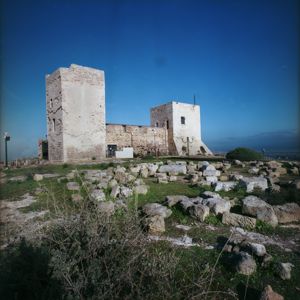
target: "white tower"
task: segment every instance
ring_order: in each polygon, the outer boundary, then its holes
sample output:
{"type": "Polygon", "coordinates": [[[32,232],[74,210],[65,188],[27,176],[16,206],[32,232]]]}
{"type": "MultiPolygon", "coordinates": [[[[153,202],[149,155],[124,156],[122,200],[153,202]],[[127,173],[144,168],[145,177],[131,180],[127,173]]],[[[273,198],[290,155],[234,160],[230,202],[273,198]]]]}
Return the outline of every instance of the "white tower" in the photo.
{"type": "Polygon", "coordinates": [[[158,127],[167,127],[168,133],[169,153],[175,155],[197,155],[202,154],[211,155],[212,153],[204,143],[202,142],[201,137],[200,110],[200,106],[191,104],[175,102],[171,102],[160,106],[155,107],[151,109],[151,125],[158,127]]]}
{"type": "Polygon", "coordinates": [[[64,162],[81,161],[104,158],[106,154],[105,95],[105,87],[104,72],[96,69],[74,65],[73,64],[68,68],[60,68],[50,75],[46,75],[46,96],[47,118],[48,145],[49,157],[50,161],[64,162]]]}

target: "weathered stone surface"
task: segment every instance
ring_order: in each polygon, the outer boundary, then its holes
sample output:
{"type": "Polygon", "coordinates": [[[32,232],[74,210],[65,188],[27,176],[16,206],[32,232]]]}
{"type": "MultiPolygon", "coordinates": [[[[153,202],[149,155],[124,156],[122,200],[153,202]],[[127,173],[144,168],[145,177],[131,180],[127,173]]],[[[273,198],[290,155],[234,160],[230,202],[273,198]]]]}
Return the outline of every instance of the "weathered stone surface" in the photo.
{"type": "Polygon", "coordinates": [[[144,219],[144,224],[150,234],[151,233],[156,234],[165,232],[165,224],[164,217],[160,215],[155,215],[144,219]]]}
{"type": "Polygon", "coordinates": [[[154,164],[148,164],[148,169],[149,173],[148,175],[150,176],[154,176],[158,169],[158,165],[154,164]]]}
{"type": "Polygon", "coordinates": [[[129,172],[133,174],[135,176],[137,176],[139,174],[141,167],[142,166],[134,166],[136,167],[131,167],[129,168],[129,172]]]}
{"type": "Polygon", "coordinates": [[[278,274],[282,280],[287,280],[291,279],[291,275],[292,267],[294,267],[294,265],[290,263],[279,263],[277,267],[277,270],[278,274]]]}
{"type": "Polygon", "coordinates": [[[206,181],[212,183],[216,183],[218,180],[219,179],[215,176],[206,176],[206,181]]]}
{"type": "Polygon", "coordinates": [[[170,165],[163,165],[159,167],[159,172],[162,173],[171,173],[172,175],[185,174],[187,173],[187,169],[185,165],[181,165],[174,164],[170,165]]]}
{"type": "Polygon", "coordinates": [[[296,189],[300,189],[300,179],[294,181],[293,185],[296,189]]]}
{"type": "Polygon", "coordinates": [[[169,207],[171,207],[175,205],[179,202],[183,200],[188,200],[188,197],[181,195],[169,195],[167,196],[166,197],[166,202],[169,207]]]}
{"type": "Polygon", "coordinates": [[[173,175],[169,177],[169,182],[176,182],[177,180],[177,176],[173,175]]]}
{"type": "Polygon", "coordinates": [[[274,211],[271,205],[270,205],[261,199],[255,196],[248,196],[242,200],[242,212],[251,216],[257,217],[257,219],[267,223],[273,226],[277,226],[278,224],[278,220],[274,211]]]}
{"type": "Polygon", "coordinates": [[[76,182],[68,182],[67,185],[67,189],[73,191],[79,191],[80,189],[80,185],[76,182]]]}
{"type": "Polygon", "coordinates": [[[287,223],[300,221],[300,207],[298,204],[294,203],[285,203],[287,204],[273,206],[274,210],[280,224],[284,224],[287,223]]]}
{"type": "Polygon", "coordinates": [[[147,168],[142,168],[140,172],[141,177],[144,178],[148,178],[148,175],[149,173],[147,168]]]}
{"type": "Polygon", "coordinates": [[[203,200],[203,205],[207,205],[210,209],[211,212],[217,215],[220,214],[222,214],[226,212],[229,212],[231,206],[230,202],[225,200],[221,198],[209,198],[203,200]]]}
{"type": "Polygon", "coordinates": [[[133,192],[136,194],[143,194],[143,195],[147,194],[148,190],[148,187],[145,185],[137,185],[139,186],[135,186],[133,189],[133,192]]]}
{"type": "Polygon", "coordinates": [[[222,218],[222,223],[228,225],[232,226],[236,226],[250,228],[255,228],[256,224],[256,219],[254,218],[249,217],[233,213],[228,212],[224,212],[222,218]]]}
{"type": "Polygon", "coordinates": [[[201,204],[196,204],[189,207],[188,208],[188,212],[189,212],[191,216],[200,221],[203,222],[205,219],[209,214],[209,207],[201,204]]]}
{"type": "Polygon", "coordinates": [[[83,197],[79,194],[72,194],[71,197],[73,202],[78,203],[80,203],[83,199],[83,197]]]}
{"type": "Polygon", "coordinates": [[[99,212],[105,214],[109,216],[113,214],[115,210],[115,206],[113,202],[111,201],[103,201],[98,203],[98,208],[99,212]]]}
{"type": "Polygon", "coordinates": [[[253,274],[256,270],[256,263],[252,256],[250,255],[246,252],[241,251],[238,255],[237,263],[236,268],[237,272],[241,274],[246,275],[248,276],[253,274]]]}
{"type": "Polygon", "coordinates": [[[44,179],[43,174],[34,174],[33,179],[36,181],[42,181],[44,179]]]}
{"type": "Polygon", "coordinates": [[[118,185],[114,185],[111,191],[110,196],[113,198],[119,197],[118,196],[120,193],[120,186],[118,185]]]}
{"type": "Polygon", "coordinates": [[[205,169],[209,164],[209,162],[205,161],[201,161],[199,162],[198,162],[197,166],[198,170],[205,170],[205,169]]]}
{"type": "Polygon", "coordinates": [[[217,193],[209,191],[206,191],[204,192],[200,195],[204,198],[223,198],[217,193]]]}
{"type": "Polygon", "coordinates": [[[147,203],[149,204],[145,204],[142,209],[144,213],[148,216],[154,216],[158,215],[163,217],[164,218],[168,218],[172,213],[172,211],[166,207],[160,204],[156,203],[147,203]]]}
{"type": "Polygon", "coordinates": [[[98,189],[96,189],[91,192],[91,197],[95,200],[99,202],[107,200],[106,199],[105,194],[102,190],[98,189]]]}
{"type": "Polygon", "coordinates": [[[12,177],[8,180],[11,182],[23,182],[27,180],[27,176],[23,175],[19,175],[19,176],[12,177]]]}
{"type": "Polygon", "coordinates": [[[193,201],[188,198],[185,198],[183,199],[178,203],[180,208],[185,211],[187,211],[189,207],[194,205],[193,201]]]}
{"type": "Polygon", "coordinates": [[[250,174],[254,175],[259,173],[259,168],[253,167],[249,169],[248,172],[250,174]]]}
{"type": "Polygon", "coordinates": [[[264,245],[263,244],[253,243],[249,243],[249,245],[254,255],[255,254],[257,256],[261,257],[265,255],[266,253],[266,249],[264,245]]]}
{"type": "Polygon", "coordinates": [[[125,196],[123,197],[127,198],[133,195],[133,193],[132,189],[131,189],[127,187],[124,186],[120,187],[120,192],[121,196],[125,196]]]}
{"type": "Polygon", "coordinates": [[[215,185],[215,191],[229,191],[233,189],[234,189],[234,188],[237,184],[237,182],[233,181],[228,181],[226,182],[217,182],[215,185]]]}
{"type": "Polygon", "coordinates": [[[261,295],[260,300],[284,300],[284,297],[281,295],[273,291],[271,286],[269,285],[267,285],[264,289],[261,295]]]}
{"type": "Polygon", "coordinates": [[[268,183],[266,178],[260,177],[243,177],[239,182],[242,187],[246,187],[247,192],[251,192],[256,188],[260,189],[263,191],[265,191],[268,187],[268,183]]]}
{"type": "Polygon", "coordinates": [[[163,184],[167,184],[168,183],[168,179],[166,178],[158,177],[157,180],[158,183],[163,184]]]}
{"type": "Polygon", "coordinates": [[[117,185],[118,185],[118,183],[116,179],[113,179],[109,181],[108,186],[108,187],[112,188],[117,185]]]}
{"type": "Polygon", "coordinates": [[[209,176],[214,176],[219,177],[221,174],[221,172],[217,170],[210,170],[206,169],[203,171],[203,175],[204,177],[209,176]]]}

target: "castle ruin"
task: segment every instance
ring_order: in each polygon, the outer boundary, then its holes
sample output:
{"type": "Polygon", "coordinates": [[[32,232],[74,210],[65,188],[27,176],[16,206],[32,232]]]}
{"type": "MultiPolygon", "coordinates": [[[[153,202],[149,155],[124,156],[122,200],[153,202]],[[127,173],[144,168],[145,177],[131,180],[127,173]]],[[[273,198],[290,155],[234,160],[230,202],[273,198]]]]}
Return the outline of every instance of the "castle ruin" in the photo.
{"type": "Polygon", "coordinates": [[[151,126],[142,126],[118,124],[107,124],[105,113],[105,84],[104,71],[72,64],[69,68],[60,68],[51,74],[46,76],[46,97],[48,152],[48,159],[52,162],[71,162],[97,160],[110,156],[114,156],[115,151],[133,147],[134,154],[142,156],[149,155],[208,155],[212,153],[202,141],[200,133],[200,106],[191,104],[176,102],[171,102],[151,109],[151,126]]]}

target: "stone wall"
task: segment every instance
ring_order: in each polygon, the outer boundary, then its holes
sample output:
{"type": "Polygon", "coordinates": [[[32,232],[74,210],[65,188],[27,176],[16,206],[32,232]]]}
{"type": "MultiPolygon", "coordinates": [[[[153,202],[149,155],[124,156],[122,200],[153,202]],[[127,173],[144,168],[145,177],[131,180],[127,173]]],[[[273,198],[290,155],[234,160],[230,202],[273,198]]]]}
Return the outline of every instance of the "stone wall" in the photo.
{"type": "Polygon", "coordinates": [[[164,128],[159,128],[147,126],[124,125],[114,124],[106,124],[106,141],[107,145],[117,145],[117,149],[121,151],[123,147],[133,147],[135,155],[164,155],[168,154],[168,131],[164,128]]]}

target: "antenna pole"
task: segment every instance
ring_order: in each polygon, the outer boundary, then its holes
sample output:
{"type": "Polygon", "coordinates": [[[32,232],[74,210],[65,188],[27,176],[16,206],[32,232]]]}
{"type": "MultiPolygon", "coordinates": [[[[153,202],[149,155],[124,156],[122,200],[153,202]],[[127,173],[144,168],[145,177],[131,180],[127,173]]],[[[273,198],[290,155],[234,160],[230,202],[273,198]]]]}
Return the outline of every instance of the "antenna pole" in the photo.
{"type": "Polygon", "coordinates": [[[194,93],[193,97],[194,103],[194,107],[196,104],[196,97],[194,93]]]}

